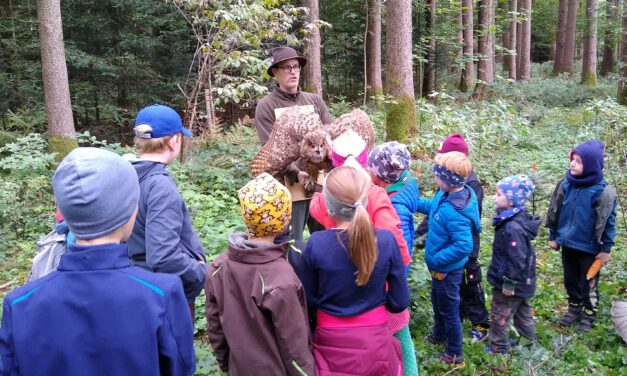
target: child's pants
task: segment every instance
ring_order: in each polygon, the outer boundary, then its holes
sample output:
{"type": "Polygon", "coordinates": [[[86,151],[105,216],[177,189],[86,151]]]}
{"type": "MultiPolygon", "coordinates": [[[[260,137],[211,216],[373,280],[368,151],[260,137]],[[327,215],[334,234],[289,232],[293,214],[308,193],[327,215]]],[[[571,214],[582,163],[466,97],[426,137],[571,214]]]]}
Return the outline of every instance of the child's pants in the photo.
{"type": "Polygon", "coordinates": [[[462,329],[459,311],[460,296],[459,292],[463,271],[463,267],[447,273],[443,280],[432,279],[431,297],[434,314],[434,323],[432,335],[437,340],[447,340],[446,352],[452,356],[462,356],[462,329]]]}
{"type": "Polygon", "coordinates": [[[513,317],[514,325],[519,334],[527,338],[531,342],[535,342],[536,338],[535,325],[531,311],[530,299],[516,296],[506,296],[498,289],[494,289],[492,297],[491,318],[489,337],[493,352],[507,351],[509,347],[509,322],[513,317]]]}
{"type": "Polygon", "coordinates": [[[564,284],[567,292],[569,304],[575,306],[579,306],[583,305],[584,311],[587,315],[595,317],[598,307],[599,294],[598,285],[600,272],[596,277],[589,281],[586,278],[587,271],[595,260],[595,255],[562,246],[562,261],[564,272],[564,284]]]}

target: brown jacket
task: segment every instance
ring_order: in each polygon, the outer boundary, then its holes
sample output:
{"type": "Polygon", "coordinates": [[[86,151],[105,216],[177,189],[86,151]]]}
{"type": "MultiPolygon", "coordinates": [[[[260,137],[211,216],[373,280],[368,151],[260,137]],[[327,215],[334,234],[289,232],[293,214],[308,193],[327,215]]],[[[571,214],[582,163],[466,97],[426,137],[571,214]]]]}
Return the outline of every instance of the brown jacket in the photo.
{"type": "Polygon", "coordinates": [[[314,363],[307,314],[305,292],[301,283],[285,257],[288,243],[271,244],[248,241],[247,235],[237,231],[229,236],[228,251],[217,257],[208,268],[205,283],[208,336],[220,368],[231,375],[298,376],[315,375],[314,363]]]}
{"type": "Polygon", "coordinates": [[[268,141],[274,125],[275,119],[275,109],[290,107],[295,106],[313,105],[315,111],[320,117],[322,124],[329,124],[334,120],[329,112],[322,98],[318,95],[299,91],[295,93],[289,93],[282,90],[277,86],[275,89],[259,101],[256,108],[255,115],[255,123],[258,135],[262,145],[268,141]]]}

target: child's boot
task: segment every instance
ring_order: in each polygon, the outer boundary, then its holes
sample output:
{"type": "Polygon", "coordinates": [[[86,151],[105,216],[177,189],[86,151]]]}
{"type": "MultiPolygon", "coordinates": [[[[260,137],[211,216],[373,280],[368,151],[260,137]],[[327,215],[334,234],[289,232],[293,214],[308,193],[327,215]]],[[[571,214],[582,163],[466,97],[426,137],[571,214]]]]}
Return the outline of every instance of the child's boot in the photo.
{"type": "Polygon", "coordinates": [[[579,324],[579,330],[582,332],[586,333],[590,331],[594,325],[594,323],[596,315],[594,311],[586,309],[584,309],[582,314],[580,323],[579,324]]]}
{"type": "Polygon", "coordinates": [[[581,304],[577,304],[569,303],[568,310],[564,316],[560,319],[559,323],[561,326],[568,327],[572,326],[575,323],[580,321],[582,316],[582,308],[583,308],[581,304]]]}

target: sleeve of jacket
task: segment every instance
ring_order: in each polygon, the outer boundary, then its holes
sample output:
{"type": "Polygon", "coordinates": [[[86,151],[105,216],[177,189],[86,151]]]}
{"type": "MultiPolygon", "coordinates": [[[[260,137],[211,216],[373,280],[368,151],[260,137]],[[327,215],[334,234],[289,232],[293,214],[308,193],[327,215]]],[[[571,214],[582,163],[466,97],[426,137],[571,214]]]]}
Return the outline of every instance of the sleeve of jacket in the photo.
{"type": "Polygon", "coordinates": [[[17,367],[13,345],[12,318],[11,300],[6,298],[5,297],[3,305],[2,324],[0,328],[0,354],[1,358],[0,367],[0,375],[7,376],[19,375],[19,370],[17,367]]]}
{"type": "Polygon", "coordinates": [[[314,242],[311,238],[307,243],[303,259],[301,271],[301,280],[306,293],[307,304],[314,309],[317,304],[318,286],[317,266],[314,257],[313,245],[314,242]]]}
{"type": "MultiPolygon", "coordinates": [[[[175,187],[172,188],[165,184],[157,184],[151,190],[148,199],[145,230],[146,246],[146,263],[152,271],[176,275],[180,277],[183,282],[185,296],[189,298],[197,296],[203,288],[205,268],[193,255],[182,246],[180,236],[183,223],[183,201],[175,187]]],[[[170,179],[163,175],[162,179],[170,179]]]]}
{"type": "Polygon", "coordinates": [[[214,280],[221,267],[221,255],[209,266],[206,277],[205,286],[206,301],[205,310],[207,321],[207,333],[209,341],[213,349],[218,364],[222,372],[228,373],[229,367],[228,360],[229,362],[230,349],[223,330],[219,313],[219,308],[214,289],[214,280]]]}
{"type": "Polygon", "coordinates": [[[482,186],[478,179],[477,180],[473,180],[469,185],[473,190],[476,196],[480,217],[482,214],[482,207],[484,196],[484,191],[482,186]]]}
{"type": "Polygon", "coordinates": [[[261,145],[265,145],[269,139],[272,129],[274,125],[275,118],[274,111],[264,97],[258,104],[255,110],[255,125],[257,132],[261,145]]]}
{"type": "Polygon", "coordinates": [[[470,255],[473,249],[472,230],[472,223],[468,218],[458,215],[447,215],[445,221],[450,232],[450,240],[447,245],[438,252],[434,254],[432,263],[435,270],[442,270],[448,266],[457,262],[470,255]]]}
{"type": "Polygon", "coordinates": [[[547,212],[547,216],[545,225],[549,230],[549,240],[554,241],[557,237],[557,230],[562,203],[564,195],[564,191],[562,186],[564,179],[561,179],[556,185],[550,201],[549,208],[547,212]]]}
{"type": "Polygon", "coordinates": [[[602,233],[601,240],[602,244],[601,247],[601,251],[609,253],[614,244],[615,233],[616,213],[616,199],[614,199],[613,205],[610,213],[608,217],[604,228],[602,233]]]}
{"type": "Polygon", "coordinates": [[[162,375],[192,375],[195,371],[195,354],[193,344],[194,339],[193,334],[193,326],[187,302],[184,295],[180,281],[176,280],[171,289],[166,297],[165,314],[162,327],[159,334],[159,363],[162,375]]]}
{"type": "Polygon", "coordinates": [[[430,211],[432,205],[434,201],[434,199],[429,199],[421,197],[420,197],[418,201],[417,210],[419,212],[428,215],[430,211]]]}
{"type": "Polygon", "coordinates": [[[413,243],[412,241],[415,230],[410,225],[413,214],[409,210],[405,205],[398,203],[392,203],[398,216],[400,221],[400,225],[405,241],[408,246],[408,251],[412,249],[413,243]]]}
{"type": "Polygon", "coordinates": [[[531,252],[533,252],[522,232],[523,230],[517,226],[514,226],[507,222],[504,234],[505,242],[502,247],[505,251],[504,266],[503,273],[504,281],[508,279],[509,280],[516,284],[522,281],[528,277],[528,262],[531,252]]]}
{"type": "Polygon", "coordinates": [[[311,346],[307,314],[305,308],[305,293],[300,285],[289,284],[272,289],[264,295],[263,308],[270,313],[274,329],[274,333],[283,362],[288,375],[293,376],[315,375],[314,361],[311,346]]]}
{"type": "Polygon", "coordinates": [[[379,187],[373,187],[368,197],[368,203],[367,205],[374,209],[372,215],[373,223],[373,227],[389,230],[394,236],[398,244],[402,258],[403,265],[405,266],[409,265],[411,260],[408,249],[408,245],[406,242],[401,229],[401,222],[385,190],[379,187]]]}
{"type": "Polygon", "coordinates": [[[317,105],[316,103],[317,110],[321,120],[322,124],[326,125],[331,124],[334,120],[333,116],[330,113],[323,99],[318,95],[316,95],[316,99],[317,105]]]}
{"type": "Polygon", "coordinates": [[[385,245],[391,248],[391,260],[389,272],[387,279],[388,286],[386,304],[386,309],[393,313],[397,313],[401,312],[409,306],[410,300],[409,290],[406,277],[404,272],[404,268],[398,247],[391,235],[385,245]]]}

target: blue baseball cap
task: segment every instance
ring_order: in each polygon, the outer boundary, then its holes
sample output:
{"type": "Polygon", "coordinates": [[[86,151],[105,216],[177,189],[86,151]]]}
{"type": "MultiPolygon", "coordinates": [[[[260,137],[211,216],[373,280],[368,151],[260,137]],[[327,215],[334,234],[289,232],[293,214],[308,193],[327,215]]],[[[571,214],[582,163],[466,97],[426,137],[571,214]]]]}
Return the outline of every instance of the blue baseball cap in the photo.
{"type": "Polygon", "coordinates": [[[135,127],[146,124],[152,128],[152,132],[146,133],[136,134],[138,137],[151,139],[152,138],[159,138],[176,134],[180,132],[185,136],[192,137],[192,134],[190,130],[183,127],[182,121],[176,110],[164,105],[156,104],[144,108],[138,112],[135,123],[135,127]]]}

